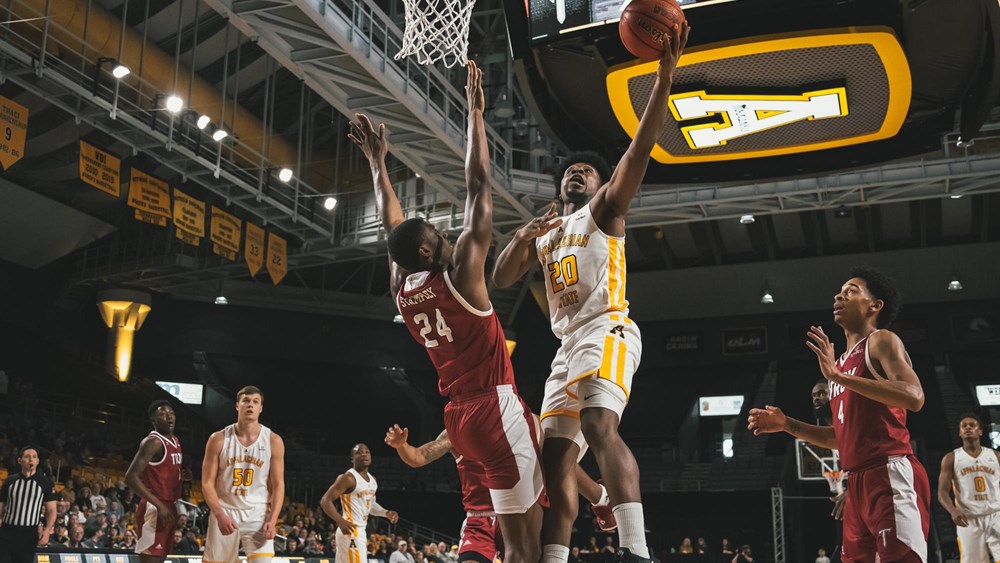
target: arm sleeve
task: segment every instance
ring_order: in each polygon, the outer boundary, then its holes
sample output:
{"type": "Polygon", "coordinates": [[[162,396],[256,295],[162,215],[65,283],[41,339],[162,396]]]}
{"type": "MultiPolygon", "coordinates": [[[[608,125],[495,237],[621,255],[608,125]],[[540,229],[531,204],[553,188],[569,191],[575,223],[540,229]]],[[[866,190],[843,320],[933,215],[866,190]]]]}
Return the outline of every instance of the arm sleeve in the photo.
{"type": "Polygon", "coordinates": [[[385,517],[388,511],[383,507],[376,501],[373,501],[372,507],[370,511],[372,515],[379,517],[385,517]]]}
{"type": "Polygon", "coordinates": [[[47,478],[40,484],[44,492],[43,502],[47,502],[54,501],[58,500],[58,495],[55,489],[55,487],[51,479],[47,478]]]}

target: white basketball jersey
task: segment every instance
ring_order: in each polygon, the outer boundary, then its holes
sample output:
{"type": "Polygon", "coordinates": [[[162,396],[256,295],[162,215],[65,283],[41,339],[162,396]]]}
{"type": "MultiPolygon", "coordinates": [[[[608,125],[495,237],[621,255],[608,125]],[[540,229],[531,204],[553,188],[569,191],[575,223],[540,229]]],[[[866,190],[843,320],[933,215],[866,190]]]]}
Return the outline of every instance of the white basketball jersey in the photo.
{"type": "Polygon", "coordinates": [[[997,460],[995,450],[984,447],[978,457],[974,458],[962,448],[957,448],[954,452],[954,481],[956,502],[969,516],[981,516],[1000,511],[1000,464],[997,460]]]}
{"type": "Polygon", "coordinates": [[[598,229],[589,204],[571,215],[563,217],[563,225],[536,239],[536,254],[543,268],[552,330],[562,340],[577,327],[602,314],[610,312],[620,312],[628,316],[628,302],[625,297],[626,265],[623,237],[612,237],[598,229]]]}
{"type": "Polygon", "coordinates": [[[225,427],[216,486],[221,504],[225,507],[236,509],[247,509],[260,508],[268,503],[268,482],[271,453],[271,430],[262,424],[257,440],[248,447],[241,444],[236,434],[236,424],[225,427]]]}
{"type": "Polygon", "coordinates": [[[347,471],[354,476],[356,483],[354,490],[350,493],[346,493],[341,496],[342,514],[348,520],[364,530],[377,490],[377,482],[373,475],[369,473],[367,482],[361,474],[352,468],[347,471]]]}

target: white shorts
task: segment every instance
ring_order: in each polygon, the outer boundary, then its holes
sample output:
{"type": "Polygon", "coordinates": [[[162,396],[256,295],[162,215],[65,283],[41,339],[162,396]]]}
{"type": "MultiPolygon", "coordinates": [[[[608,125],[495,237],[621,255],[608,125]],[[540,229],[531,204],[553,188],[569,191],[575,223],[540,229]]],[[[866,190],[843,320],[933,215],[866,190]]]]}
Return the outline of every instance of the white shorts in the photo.
{"type": "Polygon", "coordinates": [[[641,359],[642,343],[638,326],[621,312],[602,315],[575,329],[562,343],[552,363],[550,376],[547,380],[540,418],[545,438],[565,438],[573,441],[584,451],[586,446],[580,423],[580,412],[585,408],[599,407],[614,411],[620,420],[631,391],[633,377],[641,359]]]}
{"type": "Polygon", "coordinates": [[[273,540],[264,538],[262,529],[265,523],[266,507],[262,506],[260,508],[246,509],[235,509],[224,507],[223,510],[234,519],[238,530],[226,536],[220,531],[214,514],[209,517],[208,527],[202,559],[203,563],[240,563],[239,553],[241,545],[248,561],[252,560],[256,563],[269,563],[274,555],[273,540]]]}
{"type": "Polygon", "coordinates": [[[335,534],[336,548],[336,563],[367,563],[367,538],[365,529],[360,527],[354,529],[353,535],[345,535],[338,528],[335,534]]]}
{"type": "Polygon", "coordinates": [[[960,555],[960,563],[967,563],[972,562],[979,563],[996,561],[1000,560],[1000,512],[986,515],[968,517],[969,525],[964,527],[956,527],[957,537],[960,555]]]}

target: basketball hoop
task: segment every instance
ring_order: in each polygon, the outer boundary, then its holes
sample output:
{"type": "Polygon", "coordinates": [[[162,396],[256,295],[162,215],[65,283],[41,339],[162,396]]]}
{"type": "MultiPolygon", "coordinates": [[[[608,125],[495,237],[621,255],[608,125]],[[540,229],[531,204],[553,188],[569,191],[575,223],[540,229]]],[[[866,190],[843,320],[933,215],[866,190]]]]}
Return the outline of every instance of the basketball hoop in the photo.
{"type": "Polygon", "coordinates": [[[837,495],[841,494],[843,491],[843,484],[844,472],[840,470],[834,470],[830,471],[822,471],[824,478],[828,481],[831,492],[837,495]]]}
{"type": "Polygon", "coordinates": [[[413,55],[419,64],[430,65],[442,59],[447,68],[466,63],[468,48],[469,25],[475,0],[404,0],[405,16],[405,23],[402,49],[394,56],[396,60],[413,55]]]}

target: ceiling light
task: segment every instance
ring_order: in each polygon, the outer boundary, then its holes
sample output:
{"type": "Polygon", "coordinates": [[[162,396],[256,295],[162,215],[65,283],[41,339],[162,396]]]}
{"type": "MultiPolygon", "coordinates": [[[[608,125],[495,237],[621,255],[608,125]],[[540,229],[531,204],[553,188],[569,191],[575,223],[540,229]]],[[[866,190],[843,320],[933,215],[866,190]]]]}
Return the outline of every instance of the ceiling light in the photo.
{"type": "Polygon", "coordinates": [[[210,122],[210,117],[206,115],[201,115],[198,119],[196,123],[197,127],[202,130],[208,126],[210,122]]]}
{"type": "Polygon", "coordinates": [[[214,303],[216,305],[228,305],[228,300],[224,295],[220,295],[215,298],[214,303]]]}
{"type": "Polygon", "coordinates": [[[958,291],[963,289],[962,283],[958,280],[956,276],[953,276],[952,280],[948,284],[947,289],[950,291],[958,291]]]}
{"type": "Polygon", "coordinates": [[[325,199],[323,205],[326,210],[333,210],[337,204],[337,199],[331,196],[325,199]]]}
{"type": "Polygon", "coordinates": [[[212,136],[213,140],[220,142],[228,136],[228,133],[224,130],[220,128],[215,131],[212,136]]]}
{"type": "Polygon", "coordinates": [[[755,217],[751,214],[745,214],[747,215],[742,215],[739,220],[741,224],[747,225],[755,222],[755,217]]]}
{"type": "Polygon", "coordinates": [[[278,174],[279,179],[283,182],[287,182],[291,180],[293,176],[292,170],[288,168],[281,168],[278,174]]]}
{"type": "Polygon", "coordinates": [[[763,304],[774,304],[774,299],[772,295],[766,288],[760,302],[763,304]]]}
{"type": "Polygon", "coordinates": [[[397,324],[403,324],[406,322],[401,314],[396,314],[393,318],[393,322],[397,324]]]}
{"type": "Polygon", "coordinates": [[[126,66],[121,64],[117,64],[112,71],[113,76],[118,79],[121,79],[130,74],[130,69],[126,66]]]}
{"type": "Polygon", "coordinates": [[[963,195],[962,194],[959,194],[955,195],[951,195],[950,198],[953,199],[959,199],[963,197],[963,195]]]}
{"type": "Polygon", "coordinates": [[[834,211],[835,218],[844,219],[852,217],[852,210],[845,206],[841,206],[834,211]]]}
{"type": "Polygon", "coordinates": [[[175,95],[171,95],[165,99],[165,106],[167,110],[173,113],[178,113],[182,110],[183,106],[183,100],[179,97],[175,95]]]}

